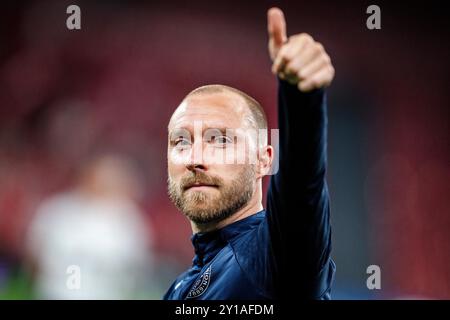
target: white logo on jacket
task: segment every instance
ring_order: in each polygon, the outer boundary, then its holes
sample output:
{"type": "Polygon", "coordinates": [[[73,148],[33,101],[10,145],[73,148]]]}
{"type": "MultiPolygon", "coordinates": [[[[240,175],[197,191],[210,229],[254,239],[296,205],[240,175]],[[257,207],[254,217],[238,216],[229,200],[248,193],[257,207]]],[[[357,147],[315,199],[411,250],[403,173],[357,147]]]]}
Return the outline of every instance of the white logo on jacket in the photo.
{"type": "Polygon", "coordinates": [[[187,299],[196,298],[200,296],[206,291],[209,286],[211,277],[211,266],[207,268],[207,269],[194,284],[190,290],[187,296],[187,299]]]}

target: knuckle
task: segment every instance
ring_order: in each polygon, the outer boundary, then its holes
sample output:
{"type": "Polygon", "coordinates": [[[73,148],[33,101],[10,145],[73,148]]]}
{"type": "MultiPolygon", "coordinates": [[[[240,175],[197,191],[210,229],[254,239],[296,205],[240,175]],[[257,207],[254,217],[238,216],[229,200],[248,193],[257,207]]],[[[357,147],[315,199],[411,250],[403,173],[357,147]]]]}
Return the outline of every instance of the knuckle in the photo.
{"type": "Polygon", "coordinates": [[[320,55],[317,59],[322,67],[327,65],[328,63],[326,56],[322,55],[320,55]]]}
{"type": "Polygon", "coordinates": [[[315,45],[316,50],[320,52],[324,52],[325,50],[324,51],[324,47],[320,42],[316,42],[315,45]]]}
{"type": "Polygon", "coordinates": [[[287,60],[288,58],[289,52],[288,48],[290,48],[287,45],[283,46],[280,50],[279,54],[280,58],[280,60],[287,60]]]}
{"type": "Polygon", "coordinates": [[[295,54],[295,53],[292,52],[292,50],[290,51],[286,51],[283,56],[283,61],[284,59],[285,63],[290,63],[292,61],[295,54]]]}
{"type": "Polygon", "coordinates": [[[292,62],[291,62],[287,64],[285,69],[287,73],[291,74],[295,74],[297,73],[296,70],[297,69],[294,63],[292,62]]]}
{"type": "Polygon", "coordinates": [[[298,34],[298,37],[301,39],[303,39],[309,42],[312,42],[313,40],[312,36],[306,33],[302,33],[298,34]]]}
{"type": "Polygon", "coordinates": [[[293,42],[296,41],[301,38],[300,34],[294,34],[296,35],[289,36],[289,42],[293,42]]]}
{"type": "Polygon", "coordinates": [[[279,58],[280,56],[280,61],[282,60],[286,60],[287,58],[288,53],[287,50],[282,50],[284,51],[280,51],[279,58]]]}
{"type": "Polygon", "coordinates": [[[333,78],[335,74],[335,68],[334,67],[330,65],[330,70],[331,78],[333,78]]]}

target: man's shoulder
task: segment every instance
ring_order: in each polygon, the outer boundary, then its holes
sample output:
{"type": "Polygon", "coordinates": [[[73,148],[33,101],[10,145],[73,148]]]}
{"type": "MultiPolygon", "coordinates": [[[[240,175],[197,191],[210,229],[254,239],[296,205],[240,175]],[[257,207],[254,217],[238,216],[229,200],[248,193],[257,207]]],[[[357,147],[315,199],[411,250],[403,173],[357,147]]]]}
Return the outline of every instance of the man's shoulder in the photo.
{"type": "Polygon", "coordinates": [[[274,266],[274,264],[270,254],[270,240],[267,232],[264,231],[267,227],[266,215],[264,214],[258,225],[257,225],[250,230],[235,238],[229,243],[229,247],[235,263],[233,263],[234,269],[239,271],[244,278],[255,288],[259,291],[262,296],[268,297],[272,297],[272,282],[271,271],[274,266]]]}

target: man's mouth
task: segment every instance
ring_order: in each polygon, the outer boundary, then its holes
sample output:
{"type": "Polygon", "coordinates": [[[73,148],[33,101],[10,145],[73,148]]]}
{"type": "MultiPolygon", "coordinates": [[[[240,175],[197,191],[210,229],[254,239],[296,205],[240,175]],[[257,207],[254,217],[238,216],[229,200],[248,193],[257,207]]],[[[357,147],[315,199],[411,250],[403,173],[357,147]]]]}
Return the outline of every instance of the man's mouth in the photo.
{"type": "Polygon", "coordinates": [[[218,188],[218,186],[217,185],[201,183],[196,183],[189,185],[185,187],[184,186],[184,191],[191,190],[203,190],[211,188],[218,188]]]}

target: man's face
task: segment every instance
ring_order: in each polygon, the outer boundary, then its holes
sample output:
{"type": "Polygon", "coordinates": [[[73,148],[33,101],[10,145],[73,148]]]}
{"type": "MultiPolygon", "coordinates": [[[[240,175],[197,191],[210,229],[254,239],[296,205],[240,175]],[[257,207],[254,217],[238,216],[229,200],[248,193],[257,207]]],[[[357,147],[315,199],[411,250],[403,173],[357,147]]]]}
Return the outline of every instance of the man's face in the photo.
{"type": "Polygon", "coordinates": [[[223,92],[211,94],[200,94],[189,97],[179,106],[173,115],[169,124],[168,163],[168,189],[170,198],[178,208],[192,221],[196,223],[207,223],[220,221],[228,217],[246,205],[254,193],[256,182],[255,165],[249,162],[249,154],[255,151],[256,146],[248,136],[248,126],[244,120],[248,110],[243,99],[234,93],[223,92]]]}

